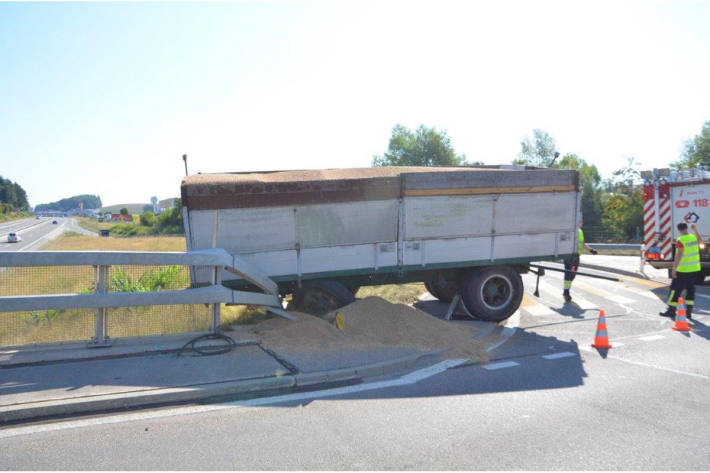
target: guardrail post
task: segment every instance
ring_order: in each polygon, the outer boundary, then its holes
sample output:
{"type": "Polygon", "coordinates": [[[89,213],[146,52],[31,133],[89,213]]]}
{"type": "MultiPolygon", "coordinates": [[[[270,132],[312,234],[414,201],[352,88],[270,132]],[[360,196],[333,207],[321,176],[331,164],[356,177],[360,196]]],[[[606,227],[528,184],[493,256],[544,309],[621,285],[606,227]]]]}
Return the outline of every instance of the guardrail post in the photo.
{"type": "MultiPolygon", "coordinates": [[[[106,333],[106,307],[96,308],[94,323],[94,335],[88,347],[107,347],[113,345],[106,333]]],[[[94,267],[95,269],[95,293],[105,294],[108,290],[108,273],[110,265],[99,265],[94,267]]]]}
{"type": "MultiPolygon", "coordinates": [[[[219,330],[220,324],[220,315],[221,303],[212,303],[212,315],[211,330],[214,334],[219,330]]],[[[213,266],[212,283],[214,285],[221,285],[221,266],[213,266]]]]}

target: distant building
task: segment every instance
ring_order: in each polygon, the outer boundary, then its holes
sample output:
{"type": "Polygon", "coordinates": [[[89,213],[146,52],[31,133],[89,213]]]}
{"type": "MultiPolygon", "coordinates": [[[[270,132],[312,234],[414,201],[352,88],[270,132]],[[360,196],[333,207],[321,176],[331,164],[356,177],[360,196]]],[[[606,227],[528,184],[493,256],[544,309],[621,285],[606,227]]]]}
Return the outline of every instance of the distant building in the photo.
{"type": "Polygon", "coordinates": [[[133,218],[132,215],[128,214],[125,215],[113,213],[111,215],[111,221],[116,222],[122,221],[129,222],[133,222],[133,218]]]}

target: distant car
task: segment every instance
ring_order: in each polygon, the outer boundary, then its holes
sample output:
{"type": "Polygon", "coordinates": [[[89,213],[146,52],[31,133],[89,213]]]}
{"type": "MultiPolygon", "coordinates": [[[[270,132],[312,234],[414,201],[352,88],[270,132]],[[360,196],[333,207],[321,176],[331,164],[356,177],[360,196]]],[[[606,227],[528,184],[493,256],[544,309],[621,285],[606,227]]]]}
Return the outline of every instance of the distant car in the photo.
{"type": "Polygon", "coordinates": [[[36,219],[40,219],[40,217],[38,216],[36,216],[36,219]]]}
{"type": "Polygon", "coordinates": [[[57,224],[58,223],[57,220],[53,220],[52,223],[53,224],[57,224]]]}
{"type": "Polygon", "coordinates": [[[107,229],[101,229],[99,233],[100,233],[100,236],[106,237],[110,236],[110,231],[107,229]]]}
{"type": "Polygon", "coordinates": [[[16,243],[20,241],[22,241],[21,240],[20,236],[15,233],[9,233],[7,237],[7,242],[10,243],[16,243]]]}

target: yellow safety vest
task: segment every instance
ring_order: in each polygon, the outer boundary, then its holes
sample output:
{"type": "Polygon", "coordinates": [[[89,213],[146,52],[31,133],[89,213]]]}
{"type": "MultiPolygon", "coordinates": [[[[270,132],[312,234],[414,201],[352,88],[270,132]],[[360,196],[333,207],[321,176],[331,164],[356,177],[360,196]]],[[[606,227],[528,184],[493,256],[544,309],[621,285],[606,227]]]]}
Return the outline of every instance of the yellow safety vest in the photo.
{"type": "Polygon", "coordinates": [[[677,269],[678,272],[684,273],[697,272],[701,271],[699,248],[699,243],[695,235],[691,234],[687,234],[679,236],[678,240],[683,246],[683,254],[677,269]]]}
{"type": "Polygon", "coordinates": [[[582,255],[584,248],[584,236],[583,232],[581,228],[579,228],[578,231],[578,254],[582,255]]]}

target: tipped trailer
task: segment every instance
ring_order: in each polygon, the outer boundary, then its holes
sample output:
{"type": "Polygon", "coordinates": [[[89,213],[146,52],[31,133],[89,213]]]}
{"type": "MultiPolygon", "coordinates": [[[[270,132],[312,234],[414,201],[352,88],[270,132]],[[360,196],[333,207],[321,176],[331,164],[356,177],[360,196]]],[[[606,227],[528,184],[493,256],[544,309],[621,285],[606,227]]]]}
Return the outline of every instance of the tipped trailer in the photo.
{"type": "Polygon", "coordinates": [[[676,225],[679,223],[696,224],[702,239],[699,246],[702,270],[698,277],[697,283],[702,283],[706,276],[710,275],[710,250],[707,243],[710,232],[710,172],[699,169],[672,171],[668,169],[655,169],[651,171],[644,171],[640,174],[644,180],[644,244],[643,261],[657,269],[671,269],[675,255],[675,244],[679,235],[676,225]]]}
{"type": "MultiPolygon", "coordinates": [[[[187,176],[181,186],[184,222],[188,250],[222,248],[250,264],[277,283],[280,296],[293,295],[289,308],[320,315],[352,302],[359,286],[422,281],[433,296],[450,303],[459,293],[464,306],[472,314],[486,321],[503,321],[519,308],[523,293],[521,273],[528,271],[530,261],[567,257],[575,252],[580,206],[580,194],[577,171],[528,168],[520,166],[487,166],[479,167],[393,167],[202,174],[187,176]]],[[[223,285],[236,289],[257,290],[250,282],[224,270],[220,276],[223,285]]],[[[194,285],[209,283],[215,276],[208,271],[194,270],[192,276],[194,285]]]]}

